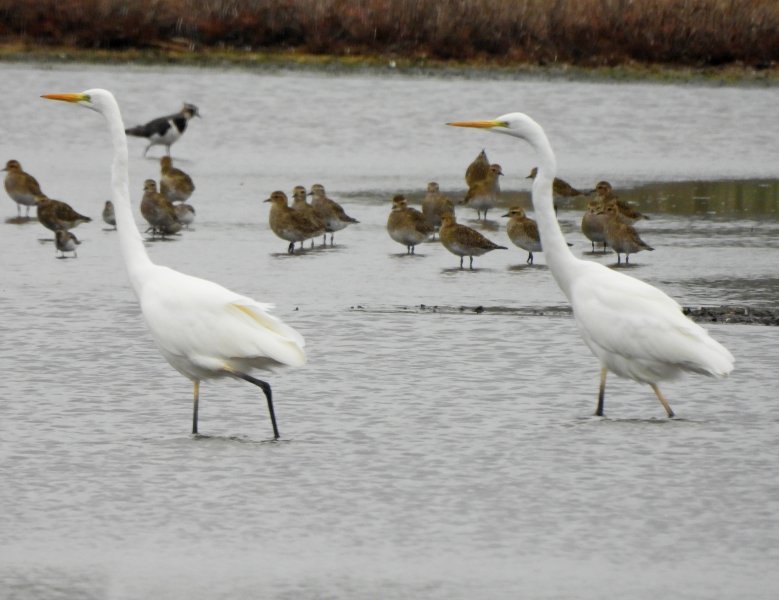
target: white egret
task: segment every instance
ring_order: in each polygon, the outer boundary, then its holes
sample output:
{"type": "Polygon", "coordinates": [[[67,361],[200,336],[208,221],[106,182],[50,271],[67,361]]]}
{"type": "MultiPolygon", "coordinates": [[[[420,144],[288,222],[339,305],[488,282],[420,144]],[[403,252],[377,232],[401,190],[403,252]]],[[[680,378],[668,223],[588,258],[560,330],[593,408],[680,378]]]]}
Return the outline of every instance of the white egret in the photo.
{"type": "Polygon", "coordinates": [[[42,97],[76,104],[101,112],[106,119],[113,145],[112,194],[120,246],[131,284],[138,299],[144,319],[161,353],[174,368],[194,383],[192,432],[197,434],[199,390],[201,380],[229,376],[243,379],[261,388],[265,395],[275,438],[279,437],[269,384],[248,374],[252,368],[268,368],[280,365],[299,366],[305,363],[304,341],[301,335],[268,312],[271,306],[231,291],[213,282],[183,274],[170,268],[154,264],[149,258],[134,220],[129,197],[127,141],[118,105],[113,95],[106,90],[92,89],[81,93],[49,94],[42,97]]]}
{"type": "Polygon", "coordinates": [[[684,316],[678,303],[657,288],[600,264],[576,258],[568,248],[554,213],[552,188],[556,170],[556,160],[549,141],[540,125],[524,113],[508,113],[493,120],[453,122],[448,125],[484,129],[517,137],[528,142],[538,156],[538,171],[532,185],[532,199],[547,263],[558,285],[571,303],[576,323],[585,342],[601,364],[600,385],[596,415],[602,416],[607,372],[649,384],[670,417],[675,415],[658,386],[659,381],[670,379],[687,372],[722,377],[733,371],[734,358],[729,351],[710,337],[704,329],[684,316]]]}

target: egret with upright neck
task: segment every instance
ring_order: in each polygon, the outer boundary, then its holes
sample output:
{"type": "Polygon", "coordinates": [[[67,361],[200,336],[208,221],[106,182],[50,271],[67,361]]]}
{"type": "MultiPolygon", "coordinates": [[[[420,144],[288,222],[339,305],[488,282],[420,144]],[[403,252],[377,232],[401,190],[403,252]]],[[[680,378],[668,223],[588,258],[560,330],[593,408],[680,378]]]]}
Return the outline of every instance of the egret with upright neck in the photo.
{"type": "Polygon", "coordinates": [[[133,217],[129,193],[127,140],[118,104],[110,92],[100,89],[92,89],[81,93],[47,94],[44,98],[63,101],[95,110],[105,116],[113,146],[112,179],[112,198],[121,251],[132,287],[139,302],[144,319],[162,355],[177,370],[194,383],[192,433],[198,433],[199,388],[201,380],[229,376],[242,379],[260,387],[265,394],[275,440],[279,435],[272,399],[271,385],[248,374],[252,368],[265,369],[281,365],[298,366],[305,364],[304,341],[299,333],[269,313],[272,306],[233,292],[213,282],[183,274],[170,268],[153,263],[148,255],[133,217]]]}
{"type": "Polygon", "coordinates": [[[601,374],[596,415],[603,415],[607,371],[650,385],[670,418],[675,414],[658,386],[658,382],[674,378],[685,372],[722,377],[733,371],[734,358],[728,350],[709,336],[705,330],[684,315],[679,304],[657,288],[598,263],[578,259],[568,248],[554,213],[553,202],[553,184],[556,172],[556,158],[543,128],[526,114],[516,112],[503,115],[493,120],[452,122],[448,125],[483,129],[523,139],[531,146],[537,157],[538,170],[532,186],[532,202],[547,263],[558,285],[571,303],[576,323],[585,342],[600,362],[601,374]]]}

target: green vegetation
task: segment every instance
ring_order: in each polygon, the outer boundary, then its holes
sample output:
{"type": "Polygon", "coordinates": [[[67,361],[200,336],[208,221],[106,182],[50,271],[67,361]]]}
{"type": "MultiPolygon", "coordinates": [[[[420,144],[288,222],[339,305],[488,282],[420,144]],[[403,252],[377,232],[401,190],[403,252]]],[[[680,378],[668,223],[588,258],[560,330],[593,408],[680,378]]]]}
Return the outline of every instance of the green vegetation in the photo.
{"type": "Polygon", "coordinates": [[[391,62],[399,68],[488,67],[512,72],[546,70],[579,73],[584,69],[605,75],[690,77],[707,74],[726,79],[779,79],[779,2],[772,0],[441,0],[422,2],[418,0],[0,0],[0,56],[7,59],[67,57],[88,60],[166,61],[209,64],[220,63],[384,66],[391,62]]]}

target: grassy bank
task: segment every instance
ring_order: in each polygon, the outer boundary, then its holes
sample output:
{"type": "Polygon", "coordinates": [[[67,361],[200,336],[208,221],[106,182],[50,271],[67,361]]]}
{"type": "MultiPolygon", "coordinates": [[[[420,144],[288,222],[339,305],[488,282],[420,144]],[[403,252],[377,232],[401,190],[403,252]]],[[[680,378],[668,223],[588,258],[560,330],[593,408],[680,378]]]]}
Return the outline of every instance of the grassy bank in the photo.
{"type": "Polygon", "coordinates": [[[779,69],[779,2],[772,0],[543,0],[440,0],[433,2],[403,0],[0,0],[0,58],[77,58],[84,60],[121,60],[210,64],[221,63],[385,66],[391,64],[401,68],[462,68],[472,66],[501,70],[594,72],[643,76],[659,73],[761,80],[776,80],[779,69]]]}

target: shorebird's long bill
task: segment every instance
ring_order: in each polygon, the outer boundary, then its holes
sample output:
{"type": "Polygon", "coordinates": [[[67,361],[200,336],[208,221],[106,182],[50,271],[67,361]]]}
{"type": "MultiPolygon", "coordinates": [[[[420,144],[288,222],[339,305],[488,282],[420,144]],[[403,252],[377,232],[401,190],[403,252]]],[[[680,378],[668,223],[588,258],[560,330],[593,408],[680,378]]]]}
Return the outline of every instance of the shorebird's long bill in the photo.
{"type": "Polygon", "coordinates": [[[72,103],[77,103],[91,100],[87,94],[79,93],[56,93],[54,94],[46,94],[41,96],[42,98],[47,99],[64,101],[72,103]]]}
{"type": "Polygon", "coordinates": [[[450,122],[446,125],[462,127],[481,128],[488,129],[496,127],[505,127],[506,123],[502,121],[494,120],[480,120],[476,121],[466,121],[450,122]]]}

